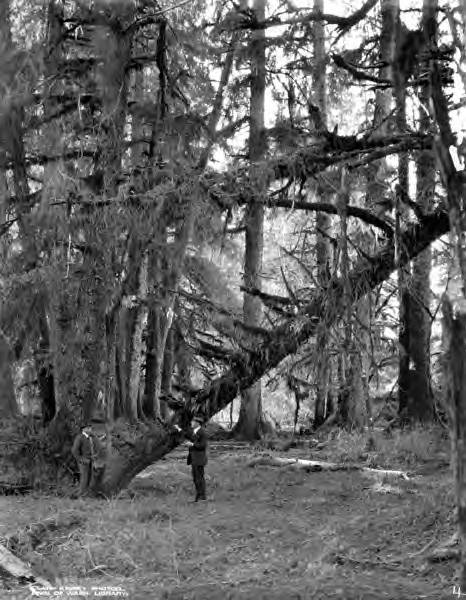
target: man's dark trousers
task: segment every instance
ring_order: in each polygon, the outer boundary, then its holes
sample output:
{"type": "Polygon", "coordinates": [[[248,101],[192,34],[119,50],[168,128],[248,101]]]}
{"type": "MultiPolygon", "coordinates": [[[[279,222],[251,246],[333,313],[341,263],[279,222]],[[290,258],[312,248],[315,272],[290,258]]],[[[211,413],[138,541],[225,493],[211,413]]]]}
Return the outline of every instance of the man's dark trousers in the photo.
{"type": "Polygon", "coordinates": [[[92,467],[90,461],[84,462],[86,461],[81,461],[77,464],[79,465],[80,479],[80,495],[84,495],[88,492],[89,484],[90,484],[92,467]]]}
{"type": "Polygon", "coordinates": [[[206,488],[204,472],[204,465],[192,465],[192,474],[195,487],[196,491],[196,501],[201,500],[206,500],[206,488]]]}
{"type": "Polygon", "coordinates": [[[192,440],[193,443],[189,450],[187,462],[192,468],[192,474],[196,492],[195,501],[206,499],[206,487],[204,473],[204,468],[207,463],[207,445],[208,447],[207,435],[204,427],[200,427],[197,431],[187,435],[188,438],[192,440]]]}

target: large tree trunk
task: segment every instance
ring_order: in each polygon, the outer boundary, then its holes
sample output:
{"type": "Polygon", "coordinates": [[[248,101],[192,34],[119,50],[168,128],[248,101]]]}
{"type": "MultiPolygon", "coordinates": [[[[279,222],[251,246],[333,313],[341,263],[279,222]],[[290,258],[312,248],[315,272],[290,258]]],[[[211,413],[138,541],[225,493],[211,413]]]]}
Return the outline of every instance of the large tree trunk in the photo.
{"type": "Polygon", "coordinates": [[[35,364],[38,384],[41,401],[43,424],[46,425],[53,419],[56,413],[56,406],[53,371],[53,363],[51,355],[50,336],[49,326],[45,317],[45,307],[39,306],[40,313],[38,317],[38,322],[40,333],[38,348],[35,353],[35,364]]]}
{"type": "MultiPolygon", "coordinates": [[[[114,337],[115,315],[119,307],[112,292],[115,284],[112,271],[111,243],[104,243],[105,238],[113,236],[113,221],[105,208],[82,213],[80,227],[85,240],[82,252],[82,265],[71,267],[81,272],[70,279],[66,278],[67,265],[62,265],[61,256],[57,257],[57,273],[63,278],[58,282],[63,289],[58,288],[52,302],[55,317],[54,340],[57,359],[55,364],[56,390],[58,413],[73,414],[72,421],[77,424],[89,419],[95,409],[99,392],[111,393],[114,388],[115,354],[115,341],[114,337]]],[[[96,193],[108,198],[114,197],[117,191],[123,153],[128,89],[128,64],[131,56],[132,34],[122,26],[130,8],[120,6],[107,23],[102,18],[92,30],[92,44],[97,60],[94,73],[96,89],[101,101],[101,110],[99,122],[99,171],[92,174],[102,180],[97,190],[87,190],[94,201],[96,193]]],[[[104,398],[108,405],[113,405],[114,398],[104,398]]],[[[57,414],[58,421],[62,422],[63,418],[57,414]]]]}
{"type": "MultiPolygon", "coordinates": [[[[355,355],[357,362],[352,382],[352,394],[356,397],[358,406],[366,406],[366,418],[368,426],[372,425],[372,409],[368,386],[369,384],[373,328],[372,323],[375,294],[369,294],[358,303],[356,310],[357,315],[353,325],[353,340],[357,349],[355,355]]],[[[392,80],[392,72],[395,50],[395,37],[398,12],[398,4],[392,0],[381,0],[381,26],[379,52],[380,69],[378,75],[380,79],[392,80]]],[[[383,219],[387,205],[384,201],[390,196],[391,192],[387,174],[387,163],[386,158],[369,163],[367,168],[366,191],[365,205],[383,219]]],[[[373,123],[373,137],[386,136],[389,132],[390,117],[393,96],[391,88],[385,89],[377,88],[375,95],[375,99],[373,123]]],[[[375,241],[372,235],[362,234],[361,244],[364,251],[371,254],[375,246],[375,241]]]]}
{"type": "Polygon", "coordinates": [[[167,337],[165,351],[163,360],[163,364],[161,380],[161,390],[163,398],[161,400],[161,417],[165,422],[168,417],[168,407],[165,398],[171,396],[172,392],[172,385],[173,371],[175,362],[174,339],[174,334],[173,323],[167,337]]]}
{"type": "MultiPolygon", "coordinates": [[[[329,415],[329,403],[330,383],[332,378],[331,371],[331,361],[328,348],[328,331],[323,327],[318,330],[316,342],[317,353],[316,358],[316,395],[314,417],[314,427],[319,427],[329,415]]],[[[312,96],[313,102],[319,109],[322,121],[322,125],[327,126],[327,91],[326,64],[327,58],[325,46],[325,26],[323,21],[317,20],[313,24],[313,51],[314,55],[313,74],[313,91],[312,96]]],[[[332,224],[330,216],[320,211],[316,217],[316,256],[317,280],[321,286],[325,287],[328,283],[330,275],[331,249],[329,240],[332,224]]],[[[324,14],[324,0],[314,0],[314,12],[324,14]]],[[[321,198],[322,192],[318,189],[318,193],[321,198]]]]}
{"type": "MultiPolygon", "coordinates": [[[[451,157],[451,147],[459,142],[452,132],[449,117],[447,100],[442,87],[438,63],[433,59],[430,64],[430,96],[433,115],[439,130],[435,153],[443,185],[447,191],[449,218],[452,236],[457,250],[452,261],[461,275],[461,290],[456,292],[452,298],[447,297],[443,307],[445,343],[447,355],[446,359],[447,403],[449,411],[458,523],[458,529],[461,553],[460,570],[460,593],[466,590],[466,409],[466,372],[464,358],[466,351],[466,245],[464,236],[465,226],[464,204],[466,197],[466,183],[464,179],[464,172],[458,172],[451,157]]],[[[426,40],[431,38],[431,33],[436,27],[435,13],[431,12],[427,17],[425,13],[423,27],[426,40]]],[[[435,40],[432,46],[435,51],[437,45],[435,40]]]]}
{"type": "MultiPolygon", "coordinates": [[[[11,370],[12,353],[5,335],[0,328],[0,416],[10,416],[16,414],[18,409],[15,394],[11,370]]],[[[9,197],[6,174],[7,162],[7,156],[4,148],[0,147],[0,225],[6,221],[6,217],[9,197]]],[[[5,1],[0,7],[0,45],[4,48],[8,47],[9,43],[9,2],[5,1]]],[[[0,239],[0,260],[4,260],[6,249],[6,245],[0,239]]],[[[0,315],[3,307],[0,299],[0,315]]]]}
{"type": "MultiPolygon", "coordinates": [[[[48,117],[57,111],[58,102],[53,99],[61,93],[61,81],[58,76],[60,63],[63,57],[63,31],[64,5],[61,0],[49,0],[47,15],[47,36],[44,63],[47,85],[43,99],[44,109],[44,115],[48,117]]],[[[40,335],[37,347],[35,351],[35,361],[39,391],[41,397],[43,421],[45,425],[52,420],[55,415],[56,407],[54,370],[54,354],[51,344],[51,334],[49,322],[53,315],[52,311],[47,312],[47,305],[50,298],[40,298],[38,319],[40,335]]],[[[65,188],[63,174],[65,170],[62,161],[52,161],[44,166],[43,182],[41,194],[41,213],[46,219],[51,210],[50,206],[58,197],[62,197],[65,188]]],[[[51,155],[60,155],[63,149],[63,132],[57,121],[52,119],[44,129],[44,137],[46,141],[46,152],[51,155]]],[[[60,208],[56,207],[54,220],[50,224],[57,239],[70,240],[66,208],[60,208]]],[[[55,248],[55,260],[61,255],[62,261],[69,263],[69,244],[55,248]]]]}
{"type": "MultiPolygon", "coordinates": [[[[429,308],[430,302],[430,281],[431,253],[429,248],[413,262],[412,271],[400,270],[401,287],[400,322],[400,346],[402,350],[400,358],[399,391],[399,412],[404,422],[412,423],[423,421],[431,421],[434,415],[433,400],[430,377],[430,347],[431,317],[429,308]]],[[[421,213],[427,212],[434,199],[435,179],[435,162],[433,152],[426,149],[418,152],[416,163],[417,170],[416,189],[416,201],[421,213]]],[[[436,43],[436,17],[437,1],[425,0],[423,10],[424,48],[426,50],[436,43]]],[[[428,80],[424,78],[419,95],[420,105],[419,130],[424,133],[433,132],[430,116],[426,111],[429,104],[430,93],[428,80]]],[[[403,201],[403,194],[408,194],[408,166],[404,165],[400,181],[399,199],[403,201]],[[402,179],[407,183],[402,186],[402,179]]],[[[421,65],[421,72],[427,72],[429,68],[429,60],[424,60],[421,65]]]]}
{"type": "Polygon", "coordinates": [[[130,346],[131,352],[128,367],[128,398],[131,409],[131,416],[137,418],[140,411],[138,411],[141,377],[143,358],[143,332],[146,322],[147,308],[146,310],[147,294],[148,272],[148,253],[144,252],[138,271],[138,285],[137,289],[138,303],[136,313],[132,322],[130,341],[130,346]]]}
{"type": "MultiPolygon", "coordinates": [[[[434,415],[433,397],[431,385],[430,368],[430,340],[432,320],[430,312],[431,292],[430,288],[431,250],[428,248],[413,261],[412,275],[410,289],[410,310],[409,317],[411,330],[416,333],[410,336],[409,343],[409,350],[412,367],[410,371],[410,396],[406,416],[410,422],[431,421],[434,415]]],[[[436,174],[434,153],[430,150],[418,151],[416,163],[416,200],[420,209],[424,214],[434,204],[435,182],[436,174]]],[[[421,87],[419,95],[420,104],[419,125],[419,131],[426,133],[433,132],[431,119],[425,107],[429,106],[430,94],[428,79],[421,87]]],[[[432,0],[424,0],[423,19],[426,24],[434,24],[433,31],[431,26],[426,29],[425,48],[429,47],[436,40],[435,13],[438,3],[432,0]]],[[[429,62],[424,60],[421,65],[422,72],[427,71],[429,67],[429,62]]]]}
{"type": "MultiPolygon", "coordinates": [[[[210,418],[227,406],[237,395],[278,365],[282,360],[293,353],[315,333],[324,315],[325,326],[330,327],[338,321],[346,308],[344,301],[344,281],[335,279],[307,305],[302,310],[299,316],[270,332],[268,340],[244,355],[235,358],[229,371],[192,396],[189,402],[182,408],[174,406],[177,411],[176,419],[181,423],[188,423],[191,415],[200,412],[210,418]]],[[[142,427],[137,438],[133,435],[127,443],[120,434],[116,440],[100,490],[107,495],[114,493],[126,485],[138,472],[164,456],[182,441],[169,427],[154,423],[150,428],[142,427]]],[[[354,303],[387,279],[396,268],[393,247],[387,247],[372,258],[368,266],[366,259],[356,266],[348,276],[351,292],[351,302],[354,303]]],[[[423,223],[411,226],[402,237],[402,250],[400,260],[405,263],[420,253],[433,241],[449,231],[449,219],[447,213],[440,212],[425,216],[423,223]]]]}
{"type": "Polygon", "coordinates": [[[128,259],[128,277],[126,283],[125,303],[120,307],[119,318],[118,337],[119,341],[118,366],[121,415],[128,417],[131,421],[135,421],[139,418],[138,406],[143,358],[143,330],[146,323],[147,308],[148,262],[148,253],[143,250],[137,232],[133,232],[128,259]]]}
{"type": "Polygon", "coordinates": [[[447,371],[445,375],[447,383],[447,403],[449,416],[456,498],[458,535],[460,545],[461,557],[459,579],[459,586],[461,590],[466,590],[466,363],[464,359],[466,352],[466,314],[464,297],[460,296],[452,301],[446,298],[443,306],[446,361],[447,371]]]}
{"type": "Polygon", "coordinates": [[[13,356],[12,351],[6,338],[0,330],[0,417],[7,417],[17,415],[18,409],[13,382],[12,371],[11,369],[13,356]]]}
{"type": "MultiPolygon", "coordinates": [[[[135,222],[131,224],[131,229],[126,270],[128,274],[125,284],[125,301],[119,312],[119,320],[116,334],[118,339],[119,351],[116,357],[118,361],[118,416],[124,416],[135,422],[140,415],[139,404],[142,370],[144,355],[143,331],[146,324],[147,312],[148,262],[148,253],[142,240],[140,224],[135,217],[135,222]]],[[[144,164],[142,139],[144,139],[144,121],[139,114],[133,114],[131,118],[131,131],[132,139],[131,158],[132,168],[138,173],[144,164]]],[[[135,102],[144,102],[144,74],[142,70],[134,73],[133,94],[135,102]]],[[[137,191],[142,183],[139,177],[134,177],[133,184],[137,191]]],[[[138,46],[134,52],[143,51],[138,46]]]]}
{"type": "MultiPolygon", "coordinates": [[[[409,309],[411,298],[410,285],[411,265],[400,263],[397,270],[398,282],[399,317],[399,332],[398,337],[399,347],[398,399],[399,413],[404,419],[407,412],[410,395],[410,333],[410,313],[409,309]]],[[[400,245],[401,241],[400,234],[402,223],[406,220],[409,195],[409,152],[403,151],[398,154],[398,182],[396,194],[396,228],[395,243],[398,255],[401,250],[400,245]]],[[[394,73],[395,77],[396,122],[399,133],[403,133],[407,130],[406,111],[406,82],[404,73],[394,73]]],[[[397,33],[396,37],[397,53],[401,52],[400,48],[403,42],[402,25],[398,5],[397,33]]]]}
{"type": "Polygon", "coordinates": [[[348,227],[348,215],[349,189],[346,170],[342,169],[341,184],[337,200],[337,205],[340,218],[340,238],[339,243],[340,265],[340,271],[344,284],[344,302],[346,306],[345,312],[342,316],[344,325],[344,338],[342,346],[342,382],[336,415],[339,422],[350,429],[362,428],[365,404],[363,400],[361,383],[362,377],[362,369],[361,356],[356,345],[357,341],[354,336],[354,330],[351,291],[349,280],[348,227]]]}
{"type": "MultiPolygon", "coordinates": [[[[264,127],[264,111],[266,75],[265,54],[265,30],[256,30],[251,33],[251,63],[249,157],[251,164],[251,177],[254,182],[258,202],[250,202],[246,210],[245,221],[246,232],[245,237],[244,280],[246,289],[253,288],[260,289],[263,251],[264,204],[261,200],[266,189],[261,167],[256,165],[264,158],[266,146],[264,127]]],[[[235,427],[235,437],[251,440],[260,438],[262,416],[261,381],[259,380],[249,389],[243,391],[238,421],[235,427]]],[[[247,325],[260,326],[263,314],[261,299],[245,293],[243,307],[244,321],[247,325]]],[[[255,0],[252,9],[258,21],[265,20],[266,0],[255,0]]]]}

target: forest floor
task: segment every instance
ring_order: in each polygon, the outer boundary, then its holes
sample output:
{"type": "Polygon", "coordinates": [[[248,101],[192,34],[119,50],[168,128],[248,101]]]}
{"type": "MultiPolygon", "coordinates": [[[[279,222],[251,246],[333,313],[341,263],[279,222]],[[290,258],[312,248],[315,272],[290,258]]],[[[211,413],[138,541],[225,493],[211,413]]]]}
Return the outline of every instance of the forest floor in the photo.
{"type": "MultiPolygon", "coordinates": [[[[4,544],[9,538],[18,554],[32,563],[37,572],[65,588],[64,597],[74,597],[70,586],[81,585],[91,597],[121,597],[122,591],[130,600],[233,600],[382,599],[453,598],[456,561],[429,562],[426,555],[454,533],[454,500],[449,458],[449,440],[436,431],[403,433],[388,439],[378,432],[373,452],[364,452],[365,436],[341,434],[316,451],[307,445],[286,452],[270,451],[273,455],[356,462],[373,467],[408,470],[409,481],[376,479],[360,472],[315,472],[263,466],[250,467],[246,464],[261,449],[230,442],[212,443],[207,471],[208,502],[193,503],[192,483],[182,447],[141,473],[127,490],[111,501],[38,495],[0,497],[0,537],[4,544]]],[[[0,590],[0,598],[32,598],[30,591],[0,590]]]]}

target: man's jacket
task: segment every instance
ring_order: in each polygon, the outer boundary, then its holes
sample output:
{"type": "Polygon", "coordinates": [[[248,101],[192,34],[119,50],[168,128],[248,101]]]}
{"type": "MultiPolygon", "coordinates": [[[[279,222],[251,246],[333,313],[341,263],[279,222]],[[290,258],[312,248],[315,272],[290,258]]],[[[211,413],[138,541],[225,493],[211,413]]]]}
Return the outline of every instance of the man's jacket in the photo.
{"type": "Polygon", "coordinates": [[[83,431],[75,437],[71,452],[79,464],[80,463],[87,464],[91,462],[92,456],[92,445],[91,439],[89,434],[83,431]]]}
{"type": "Polygon", "coordinates": [[[205,428],[201,426],[197,431],[197,432],[187,436],[194,444],[189,448],[189,452],[187,460],[187,464],[191,464],[194,466],[203,466],[207,464],[207,451],[208,439],[207,434],[205,428]]]}
{"type": "Polygon", "coordinates": [[[105,435],[98,436],[94,432],[90,433],[83,431],[77,435],[74,441],[72,449],[72,453],[78,463],[89,464],[91,461],[94,468],[102,468],[105,464],[106,452],[105,435]]]}

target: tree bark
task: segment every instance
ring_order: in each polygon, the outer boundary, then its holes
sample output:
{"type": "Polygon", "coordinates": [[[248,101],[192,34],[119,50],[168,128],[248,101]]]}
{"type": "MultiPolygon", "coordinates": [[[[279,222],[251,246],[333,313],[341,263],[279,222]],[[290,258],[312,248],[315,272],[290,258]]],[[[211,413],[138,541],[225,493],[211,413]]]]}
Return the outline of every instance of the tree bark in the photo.
{"type": "MultiPolygon", "coordinates": [[[[246,288],[261,288],[261,278],[263,250],[264,205],[262,201],[266,189],[262,169],[256,164],[264,158],[266,146],[264,123],[265,81],[266,75],[265,30],[259,29],[251,33],[251,42],[250,47],[251,61],[250,110],[249,154],[251,178],[254,183],[256,197],[247,205],[245,219],[245,230],[244,283],[246,288]]],[[[242,395],[238,421],[234,430],[235,436],[242,439],[254,440],[261,437],[262,404],[261,381],[257,380],[250,389],[244,391],[242,395]]],[[[243,304],[243,313],[245,325],[260,326],[263,314],[261,299],[245,293],[243,304]]],[[[252,9],[256,19],[264,22],[266,0],[254,0],[252,9]]]]}
{"type": "MultiPolygon", "coordinates": [[[[7,416],[15,415],[18,410],[11,371],[12,353],[4,333],[0,329],[0,415],[7,416]]],[[[9,197],[6,173],[7,163],[7,156],[4,148],[0,144],[0,224],[5,223],[9,197]]],[[[0,7],[0,43],[3,48],[8,48],[10,44],[9,15],[9,2],[5,0],[0,7]]],[[[0,243],[0,258],[3,262],[7,247],[3,239],[0,243]]],[[[2,308],[0,299],[0,315],[2,308]]]]}
{"type": "MultiPolygon", "coordinates": [[[[410,313],[411,293],[409,287],[410,283],[411,267],[409,263],[405,264],[400,263],[397,270],[398,282],[399,317],[399,333],[398,337],[399,347],[398,363],[399,367],[398,380],[398,404],[400,417],[405,420],[410,400],[410,383],[411,379],[410,366],[410,313]]],[[[407,216],[407,203],[404,199],[409,199],[409,154],[404,150],[398,154],[398,182],[396,194],[395,218],[396,222],[396,235],[395,244],[399,255],[401,251],[401,227],[407,216]]],[[[399,74],[394,71],[394,78],[395,84],[394,89],[396,104],[396,125],[399,133],[403,133],[407,130],[406,111],[406,81],[403,73],[399,74]]],[[[402,53],[401,46],[403,42],[402,25],[398,5],[396,45],[396,53],[402,53]]]]}
{"type": "Polygon", "coordinates": [[[447,404],[449,411],[450,430],[452,446],[452,458],[455,482],[458,533],[461,555],[459,580],[460,590],[466,590],[466,363],[464,359],[466,352],[466,300],[461,297],[453,301],[447,298],[444,302],[443,308],[446,360],[447,371],[446,375],[447,387],[447,404]]]}
{"type": "MultiPolygon", "coordinates": [[[[111,392],[115,387],[115,341],[114,337],[115,313],[119,307],[113,304],[115,283],[111,268],[113,247],[103,242],[112,236],[113,219],[107,219],[109,214],[105,208],[96,212],[90,208],[86,213],[82,212],[80,226],[85,242],[82,254],[82,263],[79,267],[80,274],[68,279],[66,265],[57,256],[57,271],[60,277],[59,284],[64,287],[53,299],[56,328],[54,334],[57,361],[55,365],[57,407],[57,423],[70,422],[70,413],[73,428],[89,419],[97,405],[99,392],[111,392]],[[58,415],[63,410],[64,416],[58,415]]],[[[132,33],[123,26],[131,8],[116,6],[111,18],[103,14],[91,33],[91,43],[97,59],[93,73],[96,92],[101,102],[101,109],[96,127],[99,134],[99,163],[92,175],[100,178],[102,184],[88,191],[94,201],[97,194],[107,198],[113,198],[117,192],[123,154],[129,77],[128,65],[131,57],[132,33]]],[[[114,397],[105,399],[107,416],[112,412],[107,407],[114,405],[114,397]]],[[[77,271],[78,267],[71,265],[77,271]]]]}
{"type": "Polygon", "coordinates": [[[131,353],[129,365],[129,398],[128,398],[131,409],[131,415],[138,417],[138,402],[140,391],[141,376],[143,359],[143,332],[146,322],[147,311],[146,306],[148,289],[148,252],[146,251],[143,255],[138,271],[138,302],[137,311],[135,316],[131,333],[130,342],[131,353]]]}
{"type": "MultiPolygon", "coordinates": [[[[329,403],[330,383],[332,378],[331,371],[331,362],[328,346],[328,331],[323,327],[317,332],[316,347],[317,351],[316,370],[316,394],[314,416],[314,427],[319,427],[329,415],[329,403]]],[[[325,28],[324,21],[318,20],[313,23],[313,50],[314,54],[313,75],[313,102],[319,109],[322,119],[322,124],[327,127],[327,89],[326,66],[327,56],[325,46],[325,28]]],[[[332,226],[331,218],[327,213],[319,212],[316,216],[316,254],[317,282],[323,287],[327,286],[330,277],[331,247],[328,237],[332,226]]],[[[324,9],[324,0],[314,0],[314,13],[323,15],[324,9]]],[[[318,185],[318,195],[322,194],[318,185]]]]}
{"type": "MultiPolygon", "coordinates": [[[[144,391],[142,401],[142,410],[145,416],[153,419],[161,416],[161,405],[160,396],[162,364],[164,349],[164,317],[171,317],[170,313],[165,313],[164,300],[164,291],[168,285],[166,279],[168,272],[168,246],[167,233],[168,219],[163,213],[156,223],[155,237],[156,243],[149,251],[148,278],[149,287],[155,290],[149,297],[149,307],[147,321],[147,338],[146,345],[144,391]]],[[[156,62],[159,73],[159,86],[155,119],[152,125],[152,132],[149,150],[149,159],[153,160],[156,156],[163,158],[159,145],[161,134],[159,130],[163,130],[167,107],[166,102],[167,68],[166,64],[167,60],[166,34],[167,24],[163,19],[159,26],[159,32],[156,48],[156,62]]]]}
{"type": "MultiPolygon", "coordinates": [[[[408,405],[407,417],[412,422],[427,422],[432,421],[434,414],[434,407],[430,373],[430,341],[432,321],[430,311],[431,289],[430,291],[431,250],[428,248],[413,261],[410,301],[410,328],[417,334],[410,336],[410,356],[412,364],[410,387],[410,401],[408,405]]],[[[434,202],[436,171],[433,151],[429,150],[418,151],[416,163],[416,202],[423,213],[427,212],[434,202]]],[[[436,14],[437,4],[436,0],[424,0],[423,13],[423,20],[426,25],[424,46],[426,50],[436,41],[436,14]]],[[[419,130],[424,133],[433,133],[433,129],[431,119],[427,109],[430,99],[430,84],[428,80],[421,87],[419,94],[420,105],[419,124],[419,130]]],[[[424,60],[421,65],[423,71],[429,69],[429,61],[424,60]]]]}
{"type": "MultiPolygon", "coordinates": [[[[172,395],[172,380],[175,361],[174,338],[174,330],[173,324],[168,333],[163,362],[163,366],[161,380],[161,387],[162,395],[166,397],[172,395]]],[[[165,399],[161,398],[161,417],[165,422],[168,417],[168,407],[165,399]]]]}
{"type": "Polygon", "coordinates": [[[342,379],[336,419],[344,426],[350,429],[356,428],[361,429],[363,425],[363,418],[365,405],[363,397],[363,389],[361,385],[362,377],[362,368],[360,352],[354,334],[354,328],[351,295],[351,290],[348,277],[350,268],[349,263],[348,245],[347,210],[349,198],[349,187],[346,170],[342,169],[340,189],[337,198],[337,203],[340,219],[340,238],[339,242],[340,270],[341,276],[344,282],[344,301],[347,307],[343,316],[344,334],[341,359],[342,363],[342,379]]]}
{"type": "MultiPolygon", "coordinates": [[[[365,404],[368,428],[372,429],[372,409],[368,386],[370,371],[370,357],[372,350],[371,338],[373,329],[372,324],[372,305],[375,300],[374,294],[369,294],[358,303],[357,310],[357,318],[354,324],[354,339],[356,344],[360,346],[360,356],[358,368],[360,372],[360,377],[352,378],[360,395],[360,405],[365,404]]],[[[378,77],[389,81],[394,79],[392,73],[395,51],[395,38],[398,13],[398,1],[388,0],[381,0],[381,24],[379,54],[380,67],[378,77]]],[[[369,163],[367,170],[365,205],[382,218],[385,216],[386,204],[379,202],[390,197],[391,192],[387,177],[387,163],[386,158],[369,163]]],[[[375,99],[373,123],[373,137],[385,136],[390,134],[390,117],[393,97],[392,90],[377,88],[375,95],[375,99]]],[[[373,251],[375,240],[370,236],[366,236],[361,240],[362,248],[369,254],[373,251]]]]}
{"type": "MultiPolygon", "coordinates": [[[[430,335],[431,331],[430,298],[430,282],[431,252],[429,248],[413,261],[411,273],[402,274],[405,280],[402,291],[402,311],[400,317],[400,323],[402,328],[400,341],[403,349],[403,354],[401,358],[399,411],[404,421],[411,423],[433,421],[434,409],[430,375],[430,335]]],[[[433,151],[425,149],[418,152],[416,159],[416,201],[421,213],[425,213],[434,200],[435,182],[435,161],[433,151]]],[[[424,48],[426,54],[436,41],[436,14],[437,4],[436,0],[424,0],[423,12],[424,48]]],[[[422,81],[419,95],[420,105],[419,128],[422,133],[432,133],[432,125],[430,116],[427,111],[430,97],[429,81],[422,81]]],[[[421,65],[422,71],[429,71],[429,60],[424,60],[421,65]]],[[[403,199],[403,190],[399,199],[403,199]]]]}
{"type": "Polygon", "coordinates": [[[8,417],[16,415],[18,411],[11,368],[13,355],[9,343],[0,329],[0,417],[8,417]]]}
{"type": "Polygon", "coordinates": [[[39,339],[38,348],[35,353],[35,364],[38,384],[41,401],[43,424],[46,425],[53,419],[56,413],[56,406],[54,382],[53,369],[53,361],[51,356],[50,333],[48,324],[45,315],[45,306],[40,306],[39,309],[38,323],[40,332],[39,339]]]}

